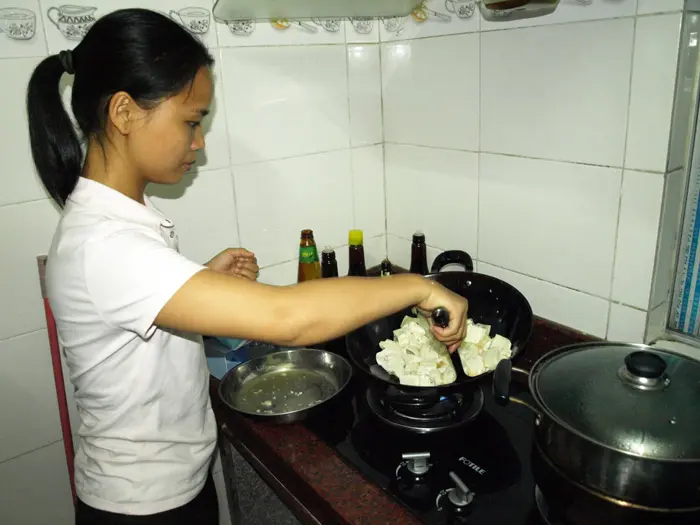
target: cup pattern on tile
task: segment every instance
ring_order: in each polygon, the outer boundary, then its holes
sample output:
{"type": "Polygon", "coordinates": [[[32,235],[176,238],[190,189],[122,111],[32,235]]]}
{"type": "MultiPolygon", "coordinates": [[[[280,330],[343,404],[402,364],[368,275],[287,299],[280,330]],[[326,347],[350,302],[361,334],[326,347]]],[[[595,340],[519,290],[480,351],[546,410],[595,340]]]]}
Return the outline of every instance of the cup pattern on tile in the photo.
{"type": "Polygon", "coordinates": [[[359,34],[364,35],[371,33],[374,27],[375,20],[370,17],[353,17],[349,19],[354,31],[359,34]]]}
{"type": "Polygon", "coordinates": [[[11,40],[28,40],[34,38],[36,31],[36,13],[28,9],[17,7],[0,8],[0,34],[4,35],[11,40]]]}
{"type": "Polygon", "coordinates": [[[465,19],[471,18],[474,15],[476,7],[474,0],[445,0],[445,7],[448,12],[454,14],[460,18],[465,19]]]}
{"type": "Polygon", "coordinates": [[[312,21],[317,25],[323,28],[325,31],[333,33],[337,32],[340,30],[342,19],[338,18],[323,18],[325,19],[317,18],[313,18],[312,21]]]}
{"type": "Polygon", "coordinates": [[[256,25],[256,21],[251,19],[241,19],[239,20],[232,20],[226,22],[229,29],[233,35],[240,36],[250,36],[254,32],[256,25]]]}
{"type": "Polygon", "coordinates": [[[65,4],[67,5],[53,6],[47,10],[47,18],[60,32],[67,40],[80,41],[94,24],[96,20],[95,12],[97,11],[97,7],[65,4]]]}
{"type": "Polygon", "coordinates": [[[172,9],[169,13],[169,17],[180,24],[193,34],[198,35],[203,35],[209,32],[211,19],[211,15],[209,10],[201,7],[188,6],[177,11],[172,9]]]}

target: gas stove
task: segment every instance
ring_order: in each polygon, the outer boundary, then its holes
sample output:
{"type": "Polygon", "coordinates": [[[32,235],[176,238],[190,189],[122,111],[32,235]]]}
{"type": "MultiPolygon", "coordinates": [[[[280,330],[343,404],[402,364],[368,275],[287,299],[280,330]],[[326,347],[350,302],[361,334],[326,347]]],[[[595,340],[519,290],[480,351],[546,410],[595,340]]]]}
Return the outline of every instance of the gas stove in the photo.
{"type": "Polygon", "coordinates": [[[491,394],[491,384],[488,380],[481,384],[475,395],[478,403],[483,402],[483,409],[466,424],[457,428],[419,434],[405,429],[381,417],[372,405],[369,382],[357,373],[348,389],[335,401],[336,405],[319,419],[307,421],[307,427],[333,448],[345,462],[355,468],[369,480],[379,486],[428,525],[548,525],[538,508],[547,510],[541,493],[536,503],[536,490],[530,467],[534,414],[524,406],[512,403],[505,407],[496,405],[491,394]]]}

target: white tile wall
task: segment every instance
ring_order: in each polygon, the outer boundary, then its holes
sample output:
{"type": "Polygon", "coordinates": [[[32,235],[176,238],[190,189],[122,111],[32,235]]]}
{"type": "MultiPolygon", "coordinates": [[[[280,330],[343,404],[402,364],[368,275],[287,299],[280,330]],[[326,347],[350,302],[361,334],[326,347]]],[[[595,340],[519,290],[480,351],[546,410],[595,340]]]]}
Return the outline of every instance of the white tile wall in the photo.
{"type": "Polygon", "coordinates": [[[386,144],[387,232],[408,239],[418,230],[425,232],[427,244],[445,249],[461,249],[473,254],[477,253],[478,157],[476,153],[442,149],[390,144],[386,144]]]}
{"type": "Polygon", "coordinates": [[[494,272],[521,287],[540,315],[599,336],[644,338],[654,268],[667,279],[651,301],[665,301],[674,259],[658,256],[656,251],[674,246],[677,206],[669,204],[669,219],[660,227],[671,232],[659,239],[659,218],[664,197],[678,200],[679,185],[663,187],[668,165],[681,165],[694,76],[690,67],[676,91],[676,69],[681,41],[686,64],[694,63],[693,36],[688,28],[681,37],[681,3],[650,0],[601,0],[589,4],[563,1],[555,13],[542,18],[502,23],[479,20],[479,33],[446,22],[441,33],[423,34],[415,21],[405,20],[399,35],[382,34],[382,72],[387,202],[388,249],[390,257],[408,263],[407,246],[413,229],[438,230],[428,236],[428,244],[441,248],[466,248],[477,258],[480,271],[494,272]],[[473,163],[460,159],[451,171],[431,159],[427,168],[420,160],[444,155],[444,149],[478,151],[478,182],[466,193],[463,179],[447,178],[446,173],[471,171],[473,163]],[[455,195],[459,195],[461,214],[471,220],[453,221],[455,195]],[[447,222],[460,225],[445,236],[435,225],[447,222]],[[680,139],[669,144],[674,110],[674,132],[680,139]],[[416,196],[418,184],[424,187],[421,200],[416,196]],[[476,232],[476,242],[464,241],[476,232]]]}
{"type": "Polygon", "coordinates": [[[485,151],[608,166],[620,166],[623,159],[628,106],[632,48],[634,36],[634,18],[620,19],[481,33],[481,149],[485,151]]]}
{"type": "Polygon", "coordinates": [[[387,142],[410,144],[474,151],[478,151],[479,77],[479,34],[464,34],[455,36],[390,43],[382,45],[382,81],[384,93],[384,137],[387,142]]]}
{"type": "Polygon", "coordinates": [[[609,324],[607,335],[608,340],[635,343],[643,343],[644,339],[647,319],[647,311],[637,309],[617,303],[612,303],[611,306],[609,324]]]}
{"type": "Polygon", "coordinates": [[[675,87],[681,20],[681,13],[660,16],[642,17],[637,20],[635,38],[630,105],[629,122],[625,163],[625,168],[666,172],[675,87]]]}
{"type": "Polygon", "coordinates": [[[68,478],[67,464],[62,441],[58,441],[29,453],[0,464],[0,478],[3,488],[0,492],[0,522],[4,525],[72,525],[74,521],[73,503],[68,478]]]}
{"type": "Polygon", "coordinates": [[[614,273],[612,289],[612,299],[643,310],[648,309],[655,255],[664,186],[664,176],[657,173],[646,173],[624,170],[614,273]]]}
{"type": "Polygon", "coordinates": [[[577,164],[546,161],[496,155],[482,154],[480,164],[479,195],[479,260],[602,297],[609,296],[615,244],[621,170],[577,164]]]}
{"type": "Polygon", "coordinates": [[[0,341],[0,397],[3,401],[0,405],[0,463],[60,440],[61,436],[48,338],[46,330],[38,330],[32,333],[0,341]]]}

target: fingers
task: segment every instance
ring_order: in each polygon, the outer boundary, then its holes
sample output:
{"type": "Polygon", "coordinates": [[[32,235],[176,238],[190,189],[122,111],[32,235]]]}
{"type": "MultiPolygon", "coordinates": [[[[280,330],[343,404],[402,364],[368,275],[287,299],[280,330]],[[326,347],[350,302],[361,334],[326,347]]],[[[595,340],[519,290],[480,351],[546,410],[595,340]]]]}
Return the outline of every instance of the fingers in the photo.
{"type": "Polygon", "coordinates": [[[236,258],[255,258],[255,254],[243,248],[230,248],[226,250],[230,255],[236,258]]]}
{"type": "Polygon", "coordinates": [[[251,258],[237,258],[233,269],[233,273],[238,276],[246,278],[252,281],[256,280],[258,275],[259,269],[256,258],[255,257],[251,258]]]}

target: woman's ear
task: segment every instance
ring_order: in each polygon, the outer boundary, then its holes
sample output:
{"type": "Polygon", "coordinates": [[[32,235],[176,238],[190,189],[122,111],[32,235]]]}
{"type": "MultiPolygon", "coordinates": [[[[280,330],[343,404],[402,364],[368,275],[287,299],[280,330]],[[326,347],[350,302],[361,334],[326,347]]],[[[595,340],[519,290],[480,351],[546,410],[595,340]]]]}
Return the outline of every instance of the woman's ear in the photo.
{"type": "Polygon", "coordinates": [[[108,116],[109,120],[119,133],[123,135],[127,135],[134,131],[136,125],[141,125],[143,120],[146,116],[146,112],[136,104],[134,100],[128,93],[121,91],[113,95],[110,100],[108,108],[108,116]]]}

